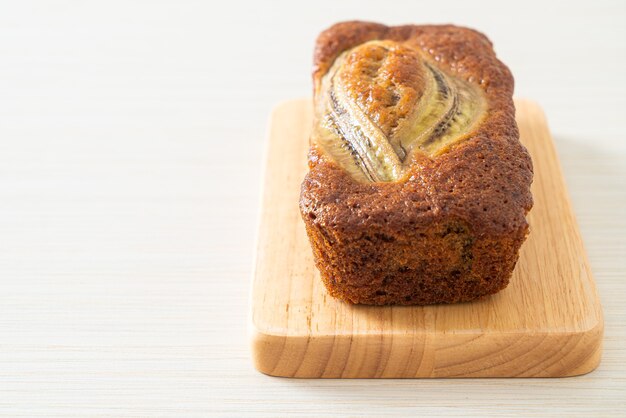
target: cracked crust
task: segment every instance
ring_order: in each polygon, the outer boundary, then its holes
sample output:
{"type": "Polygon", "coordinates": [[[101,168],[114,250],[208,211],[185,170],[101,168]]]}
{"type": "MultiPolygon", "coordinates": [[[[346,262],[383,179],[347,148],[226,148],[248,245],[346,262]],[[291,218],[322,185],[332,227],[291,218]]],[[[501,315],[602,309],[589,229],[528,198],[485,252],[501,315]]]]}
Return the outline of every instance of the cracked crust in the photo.
{"type": "MultiPolygon", "coordinates": [[[[482,89],[487,101],[486,116],[468,137],[434,158],[418,154],[401,181],[382,183],[365,183],[356,181],[313,144],[309,157],[309,171],[302,184],[300,208],[321,277],[331,294],[348,302],[370,304],[415,304],[448,303],[471,300],[502,290],[507,284],[518,257],[518,252],[529,230],[525,216],[532,206],[530,187],[532,180],[532,164],[526,149],[520,144],[512,98],[513,79],[507,67],[496,58],[489,39],[474,30],[452,26],[405,26],[389,27],[375,23],[346,22],[337,24],[320,34],[315,49],[313,79],[317,98],[323,77],[340,53],[370,40],[388,40],[400,42],[400,49],[419,50],[445,73],[474,83],[482,89]]],[[[411,60],[382,60],[371,50],[372,56],[363,61],[355,60],[353,66],[387,65],[393,76],[408,79],[416,91],[420,89],[420,80],[398,62],[407,63],[411,60]]],[[[375,94],[383,104],[394,88],[366,75],[353,88],[354,96],[375,94]]],[[[413,101],[408,92],[401,107],[390,107],[396,114],[387,114],[374,107],[365,110],[377,116],[385,129],[392,129],[394,119],[411,109],[413,101]]]]}

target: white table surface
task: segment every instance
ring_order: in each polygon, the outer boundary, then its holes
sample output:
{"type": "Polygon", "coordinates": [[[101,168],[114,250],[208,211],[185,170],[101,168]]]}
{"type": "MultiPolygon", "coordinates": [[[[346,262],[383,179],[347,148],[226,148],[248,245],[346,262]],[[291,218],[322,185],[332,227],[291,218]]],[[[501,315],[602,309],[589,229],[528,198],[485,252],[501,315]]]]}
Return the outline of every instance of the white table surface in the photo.
{"type": "Polygon", "coordinates": [[[626,410],[626,139],[623,128],[626,106],[626,6],[624,2],[519,2],[320,1],[308,2],[111,1],[107,2],[3,2],[0,8],[0,414],[10,416],[176,416],[399,415],[612,415],[626,410]],[[261,159],[268,114],[277,101],[309,95],[312,46],[316,34],[333,22],[355,18],[396,23],[454,22],[478,28],[490,35],[500,56],[515,73],[517,95],[537,100],[546,109],[602,299],[606,323],[604,356],[600,368],[587,376],[564,379],[400,380],[293,380],[268,377],[255,372],[249,359],[247,327],[248,298],[260,189],[261,159]]]}

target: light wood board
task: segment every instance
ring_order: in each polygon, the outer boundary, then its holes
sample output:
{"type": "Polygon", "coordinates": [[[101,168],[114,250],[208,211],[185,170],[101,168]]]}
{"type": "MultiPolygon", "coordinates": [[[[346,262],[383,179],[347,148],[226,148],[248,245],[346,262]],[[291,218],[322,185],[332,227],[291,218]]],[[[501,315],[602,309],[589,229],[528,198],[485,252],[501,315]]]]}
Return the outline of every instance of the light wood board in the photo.
{"type": "Polygon", "coordinates": [[[263,196],[251,301],[250,325],[253,361],[258,370],[269,375],[295,377],[351,378],[478,377],[557,377],[584,374],[594,369],[599,363],[602,349],[603,317],[595,285],[566,190],[559,163],[543,112],[534,102],[516,101],[521,139],[532,155],[535,172],[533,191],[535,205],[529,216],[531,233],[524,246],[509,286],[498,294],[473,303],[419,307],[378,307],[350,305],[334,299],[326,293],[313,262],[312,255],[298,208],[300,184],[307,169],[306,158],[311,121],[311,109],[308,99],[281,103],[273,112],[270,123],[263,196]]]}

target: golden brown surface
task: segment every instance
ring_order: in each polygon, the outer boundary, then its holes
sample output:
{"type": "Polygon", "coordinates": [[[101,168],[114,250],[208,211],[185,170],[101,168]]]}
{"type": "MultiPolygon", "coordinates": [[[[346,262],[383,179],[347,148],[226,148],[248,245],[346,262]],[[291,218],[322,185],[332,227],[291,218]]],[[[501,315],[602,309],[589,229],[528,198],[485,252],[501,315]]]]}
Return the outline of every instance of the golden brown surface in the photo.
{"type": "Polygon", "coordinates": [[[424,69],[417,52],[400,44],[387,45],[379,43],[367,44],[361,49],[348,54],[344,64],[345,70],[338,75],[340,80],[345,86],[352,98],[381,129],[386,135],[390,135],[397,126],[398,121],[406,117],[412,112],[424,90],[424,69]]]}
{"type": "Polygon", "coordinates": [[[508,69],[496,57],[487,38],[474,30],[450,26],[411,26],[391,27],[370,23],[349,22],[337,24],[321,34],[316,44],[314,72],[316,119],[309,161],[310,170],[303,182],[300,206],[317,265],[323,280],[332,295],[354,303],[379,304],[423,304],[465,301],[496,292],[506,287],[528,229],[525,216],[533,204],[529,189],[532,179],[532,163],[526,150],[519,142],[512,97],[513,79],[508,69]],[[380,154],[386,158],[380,173],[368,174],[371,167],[349,163],[332,147],[336,142],[335,133],[318,134],[327,96],[328,72],[337,71],[335,61],[341,55],[340,87],[347,97],[387,135],[393,132],[396,122],[414,111],[428,84],[424,82],[425,65],[455,82],[468,83],[479,91],[486,104],[479,122],[457,140],[433,149],[420,145],[403,160],[401,147],[389,135],[380,154]]]}

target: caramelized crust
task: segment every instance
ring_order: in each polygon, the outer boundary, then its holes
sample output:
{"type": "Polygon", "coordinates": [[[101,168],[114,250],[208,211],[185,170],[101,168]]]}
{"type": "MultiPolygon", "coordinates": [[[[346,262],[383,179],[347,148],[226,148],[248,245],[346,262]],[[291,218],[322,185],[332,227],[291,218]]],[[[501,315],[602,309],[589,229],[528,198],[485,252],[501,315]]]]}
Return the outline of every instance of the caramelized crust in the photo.
{"type": "Polygon", "coordinates": [[[391,135],[401,119],[405,118],[414,112],[417,103],[423,94],[425,85],[425,69],[416,51],[398,44],[381,42],[368,44],[363,47],[348,54],[342,66],[343,70],[338,76],[339,80],[350,94],[353,99],[387,136],[391,135]]]}
{"type": "MultiPolygon", "coordinates": [[[[474,30],[452,26],[409,26],[389,27],[373,23],[348,22],[335,25],[319,36],[315,50],[314,78],[316,109],[325,93],[323,80],[341,54],[346,53],[340,80],[346,92],[388,137],[398,133],[399,121],[419,110],[419,99],[424,95],[424,62],[447,76],[475,86],[485,100],[484,117],[460,140],[433,152],[427,147],[402,163],[402,175],[389,181],[371,181],[345,169],[323,146],[324,142],[313,140],[309,157],[310,170],[302,184],[300,208],[321,277],[331,294],[348,302],[370,304],[423,304],[468,301],[502,290],[507,284],[528,231],[525,215],[531,208],[532,163],[526,149],[520,144],[512,98],[513,80],[508,68],[497,59],[487,38],[474,30]],[[364,49],[352,49],[370,41],[364,49]]],[[[314,132],[323,121],[317,120],[314,132]]]]}

